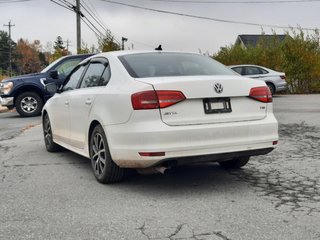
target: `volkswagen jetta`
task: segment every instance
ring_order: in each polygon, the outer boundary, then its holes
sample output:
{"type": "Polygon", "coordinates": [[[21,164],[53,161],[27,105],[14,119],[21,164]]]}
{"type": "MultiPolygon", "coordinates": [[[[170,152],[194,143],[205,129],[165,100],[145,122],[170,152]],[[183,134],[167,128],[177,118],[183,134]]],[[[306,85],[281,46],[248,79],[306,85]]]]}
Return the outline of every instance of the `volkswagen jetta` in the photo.
{"type": "Polygon", "coordinates": [[[99,54],[83,61],[70,74],[62,86],[47,84],[47,90],[57,92],[44,106],[42,117],[45,146],[49,152],[57,151],[61,146],[91,159],[94,175],[99,182],[108,183],[120,181],[123,177],[126,168],[162,171],[169,166],[197,162],[219,162],[223,168],[239,168],[245,165],[251,156],[266,154],[274,149],[278,141],[278,124],[273,114],[271,93],[265,82],[244,78],[212,59],[198,54],[160,51],[119,51],[99,54]]]}

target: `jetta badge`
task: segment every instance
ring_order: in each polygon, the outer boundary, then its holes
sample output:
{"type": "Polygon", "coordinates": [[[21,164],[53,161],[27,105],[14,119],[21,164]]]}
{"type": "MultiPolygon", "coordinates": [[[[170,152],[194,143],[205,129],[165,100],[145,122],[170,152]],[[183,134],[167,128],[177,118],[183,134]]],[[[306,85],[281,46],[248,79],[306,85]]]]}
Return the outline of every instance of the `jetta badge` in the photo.
{"type": "Polygon", "coordinates": [[[215,82],[214,87],[215,92],[219,94],[223,92],[223,87],[221,83],[216,83],[215,82]]]}

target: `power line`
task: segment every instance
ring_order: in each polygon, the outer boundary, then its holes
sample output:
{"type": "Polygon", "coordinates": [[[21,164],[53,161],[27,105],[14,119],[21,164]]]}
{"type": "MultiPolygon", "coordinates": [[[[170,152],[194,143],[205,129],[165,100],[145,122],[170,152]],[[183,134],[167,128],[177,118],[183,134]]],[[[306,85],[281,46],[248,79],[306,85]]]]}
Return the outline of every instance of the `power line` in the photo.
{"type": "Polygon", "coordinates": [[[206,1],[180,0],[151,0],[149,1],[160,2],[164,2],[179,3],[183,3],[202,4],[270,4],[277,3],[275,4],[292,3],[301,3],[316,2],[320,2],[320,0],[283,0],[265,1],[222,1],[206,1]]]}
{"type": "Polygon", "coordinates": [[[55,0],[61,2],[61,4],[65,5],[66,6],[71,9],[73,9],[73,5],[69,2],[65,0],[55,0]]]}
{"type": "Polygon", "coordinates": [[[263,24],[254,23],[231,20],[222,19],[207,17],[194,15],[176,12],[162,10],[158,9],[143,7],[135,5],[127,4],[119,2],[117,2],[109,0],[100,0],[106,2],[113,4],[121,5],[133,8],[146,10],[149,11],[166,14],[173,15],[181,16],[185,17],[194,18],[219,22],[235,24],[248,25],[252,26],[267,27],[273,28],[290,29],[294,28],[295,29],[310,30],[314,30],[317,28],[308,28],[284,26],[277,25],[263,24]]]}
{"type": "MultiPolygon", "coordinates": [[[[93,11],[102,24],[107,28],[106,24],[102,21],[102,19],[92,3],[91,0],[88,0],[89,5],[92,7],[93,11]]],[[[86,3],[86,2],[84,2],[86,6],[87,5],[88,6],[86,3]]]]}
{"type": "MultiPolygon", "coordinates": [[[[93,12],[90,9],[86,3],[82,4],[79,0],[75,1],[77,2],[77,6],[74,6],[73,4],[66,0],[49,0],[52,2],[66,9],[77,13],[77,17],[79,14],[79,19],[83,21],[88,28],[97,36],[99,40],[103,37],[108,37],[113,39],[116,43],[120,45],[120,42],[112,36],[111,31],[103,24],[101,20],[100,21],[95,17],[93,12]],[[98,27],[87,17],[80,11],[80,6],[84,9],[93,20],[105,31],[106,31],[106,34],[102,33],[98,27]]],[[[77,48],[80,49],[81,43],[78,43],[79,37],[77,37],[77,48]]]]}
{"type": "Polygon", "coordinates": [[[73,9],[72,9],[66,5],[65,5],[61,3],[59,3],[54,0],[49,0],[52,2],[64,8],[73,12],[73,9]]]}
{"type": "Polygon", "coordinates": [[[103,39],[102,38],[101,35],[94,30],[85,20],[84,18],[80,19],[85,23],[88,28],[94,33],[99,40],[103,39]]]}
{"type": "Polygon", "coordinates": [[[70,8],[73,9],[74,6],[72,5],[73,4],[65,0],[57,0],[60,2],[63,4],[64,4],[70,8]]]}
{"type": "Polygon", "coordinates": [[[91,25],[91,27],[95,29],[95,31],[99,33],[100,36],[106,36],[91,22],[87,17],[85,17],[81,19],[84,19],[85,18],[87,22],[91,25]]]}
{"type": "Polygon", "coordinates": [[[100,26],[101,27],[106,31],[108,31],[108,30],[104,24],[103,24],[101,20],[100,20],[96,17],[95,17],[93,12],[88,5],[84,2],[84,6],[81,2],[81,5],[90,16],[97,22],[100,26]]]}
{"type": "Polygon", "coordinates": [[[94,24],[89,21],[87,17],[86,17],[87,19],[94,28],[102,34],[100,35],[104,35],[108,37],[112,38],[119,44],[120,44],[111,34],[109,28],[108,30],[105,26],[104,27],[102,23],[98,21],[94,15],[84,6],[83,5],[82,3],[81,5],[93,20],[106,32],[106,35],[101,33],[101,31],[97,29],[97,28],[94,24]]]}

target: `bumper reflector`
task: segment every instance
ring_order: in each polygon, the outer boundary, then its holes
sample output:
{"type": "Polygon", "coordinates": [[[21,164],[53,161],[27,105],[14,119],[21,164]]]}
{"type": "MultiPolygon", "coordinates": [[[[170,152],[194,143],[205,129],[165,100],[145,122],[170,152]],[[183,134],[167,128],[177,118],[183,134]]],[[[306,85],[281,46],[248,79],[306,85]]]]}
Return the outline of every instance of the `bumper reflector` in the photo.
{"type": "Polygon", "coordinates": [[[165,152],[139,152],[140,157],[141,156],[148,157],[165,156],[165,152]]]}
{"type": "Polygon", "coordinates": [[[273,141],[272,143],[273,145],[277,145],[278,143],[278,141],[273,141]]]}

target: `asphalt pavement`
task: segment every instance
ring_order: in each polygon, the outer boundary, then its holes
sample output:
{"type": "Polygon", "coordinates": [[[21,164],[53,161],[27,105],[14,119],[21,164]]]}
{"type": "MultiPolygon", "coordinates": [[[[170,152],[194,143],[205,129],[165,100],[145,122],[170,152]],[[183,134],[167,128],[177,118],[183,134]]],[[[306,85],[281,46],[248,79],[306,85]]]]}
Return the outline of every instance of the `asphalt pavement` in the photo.
{"type": "Polygon", "coordinates": [[[19,135],[25,130],[27,129],[41,124],[41,120],[40,116],[36,117],[24,118],[19,115],[15,110],[11,110],[13,111],[9,111],[0,113],[0,141],[4,140],[11,139],[19,135]]]}
{"type": "Polygon", "coordinates": [[[251,161],[240,171],[224,171],[216,163],[185,166],[165,175],[142,176],[134,173],[130,174],[124,182],[111,185],[102,185],[95,180],[88,160],[71,152],[47,153],[43,143],[40,118],[28,119],[20,118],[13,114],[0,114],[0,183],[0,239],[162,239],[209,239],[218,240],[315,239],[320,240],[320,104],[320,95],[309,95],[287,96],[274,97],[274,110],[279,122],[280,139],[278,149],[265,156],[252,157],[251,161]],[[6,138],[1,132],[7,131],[6,138]],[[19,132],[13,135],[14,130],[19,132]]]}

